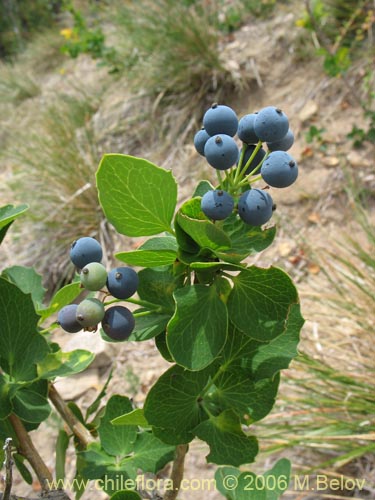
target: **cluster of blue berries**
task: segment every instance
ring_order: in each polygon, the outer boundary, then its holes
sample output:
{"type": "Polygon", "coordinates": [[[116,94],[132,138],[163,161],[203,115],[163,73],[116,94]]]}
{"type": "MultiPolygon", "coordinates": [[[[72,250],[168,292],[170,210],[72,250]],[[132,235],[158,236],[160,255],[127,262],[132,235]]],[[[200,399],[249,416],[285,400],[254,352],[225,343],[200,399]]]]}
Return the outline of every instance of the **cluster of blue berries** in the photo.
{"type": "Polygon", "coordinates": [[[251,184],[261,178],[269,187],[284,188],[294,183],[298,175],[298,166],[292,156],[287,152],[294,143],[294,136],[289,126],[288,118],[281,109],[271,106],[266,107],[257,112],[245,115],[239,120],[233,109],[228,106],[215,104],[203,115],[203,128],[194,135],[194,145],[198,153],[206,158],[207,162],[219,172],[225,170],[226,177],[217,189],[204,194],[201,201],[201,209],[206,216],[215,221],[227,218],[236,209],[240,217],[245,223],[255,226],[264,225],[271,217],[275,206],[269,193],[264,189],[251,188],[251,184]],[[241,150],[234,136],[236,135],[242,144],[241,150]],[[263,147],[264,142],[267,146],[267,151],[263,147]],[[254,177],[259,172],[261,177],[254,177]]]}
{"type": "MultiPolygon", "coordinates": [[[[81,286],[90,291],[102,291],[105,286],[108,291],[107,295],[111,295],[117,299],[128,299],[137,291],[139,280],[138,275],[135,270],[129,267],[117,267],[107,272],[105,268],[101,263],[103,253],[101,245],[96,239],[89,237],[83,237],[73,242],[70,251],[70,258],[72,262],[80,271],[81,286]]],[[[64,307],[59,311],[57,321],[64,330],[70,333],[76,333],[82,329],[96,330],[100,322],[104,333],[112,340],[126,340],[132,332],[135,326],[135,319],[132,312],[126,306],[116,305],[105,309],[103,302],[96,298],[87,298],[78,304],[71,304],[64,307]]]]}

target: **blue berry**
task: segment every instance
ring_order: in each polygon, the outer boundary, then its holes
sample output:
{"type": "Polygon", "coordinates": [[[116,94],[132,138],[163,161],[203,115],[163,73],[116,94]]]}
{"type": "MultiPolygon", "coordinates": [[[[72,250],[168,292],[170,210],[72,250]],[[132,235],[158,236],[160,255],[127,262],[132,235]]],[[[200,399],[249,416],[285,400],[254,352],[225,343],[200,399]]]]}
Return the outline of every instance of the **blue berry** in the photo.
{"type": "Polygon", "coordinates": [[[237,133],[238,125],[238,118],[236,114],[233,109],[227,106],[223,105],[213,104],[211,108],[206,111],[203,118],[203,125],[207,133],[211,136],[218,134],[225,134],[233,137],[237,133]]]}
{"type": "MultiPolygon", "coordinates": [[[[261,163],[266,154],[265,150],[262,148],[260,148],[253,159],[251,163],[247,169],[245,173],[246,175],[250,173],[259,163],[261,163]]],[[[256,147],[255,145],[249,145],[246,149],[243,160],[242,165],[243,168],[247,162],[250,158],[253,152],[256,147]]]]}
{"type": "Polygon", "coordinates": [[[133,330],[135,326],[135,319],[131,311],[127,308],[123,306],[114,306],[107,309],[105,313],[104,317],[102,321],[102,327],[107,336],[114,340],[125,340],[129,337],[133,330]]]}
{"type": "Polygon", "coordinates": [[[272,187],[281,188],[287,187],[294,183],[298,175],[298,166],[295,160],[287,152],[281,151],[272,151],[262,165],[260,173],[264,181],[272,187]]]}
{"type": "Polygon", "coordinates": [[[194,145],[196,150],[200,155],[204,156],[204,148],[207,141],[210,137],[204,128],[203,128],[197,132],[194,137],[194,145]]]}
{"type": "Polygon", "coordinates": [[[113,297],[120,299],[126,299],[132,296],[136,291],[138,287],[139,282],[139,278],[137,272],[133,269],[129,267],[118,267],[109,271],[107,279],[107,286],[108,290],[113,297]]]}
{"type": "Polygon", "coordinates": [[[272,106],[268,106],[259,111],[254,121],[254,130],[259,139],[263,142],[274,142],[283,138],[287,134],[289,127],[288,117],[278,108],[272,106]]]}
{"type": "Polygon", "coordinates": [[[80,277],[81,284],[87,289],[91,291],[97,291],[101,289],[106,285],[107,277],[107,272],[105,268],[101,263],[95,262],[91,262],[84,267],[81,272],[80,277]]]}
{"type": "Polygon", "coordinates": [[[76,333],[82,329],[82,325],[77,321],[76,316],[77,304],[71,304],[63,307],[58,313],[57,322],[61,327],[64,331],[71,333],[76,333]]]}
{"type": "Polygon", "coordinates": [[[246,115],[241,118],[239,122],[237,135],[240,140],[247,144],[256,144],[259,140],[258,136],[255,133],[254,127],[254,123],[257,113],[252,113],[246,115]]]}
{"type": "Polygon", "coordinates": [[[219,170],[225,170],[235,165],[238,160],[239,154],[239,149],[234,139],[228,135],[222,134],[211,137],[205,143],[204,154],[209,164],[219,170]]]}
{"type": "Polygon", "coordinates": [[[268,150],[271,151],[287,151],[291,148],[294,143],[294,135],[291,129],[289,129],[286,135],[281,139],[277,141],[269,143],[267,143],[268,150]]]}
{"type": "Polygon", "coordinates": [[[273,210],[273,201],[270,195],[266,191],[254,188],[246,191],[240,197],[238,204],[238,212],[240,217],[244,222],[253,226],[260,226],[265,223],[271,218],[273,210]]]}
{"type": "Polygon", "coordinates": [[[87,298],[82,301],[78,306],[76,312],[76,318],[78,322],[82,327],[89,328],[96,327],[102,320],[104,316],[105,312],[104,306],[102,302],[95,298],[87,298]]]}
{"type": "Polygon", "coordinates": [[[72,243],[70,253],[70,258],[72,262],[77,268],[81,269],[91,262],[101,262],[103,254],[101,246],[99,242],[93,238],[89,237],[82,237],[72,243]]]}
{"type": "Polygon", "coordinates": [[[201,203],[201,208],[204,214],[211,219],[216,220],[222,220],[226,218],[231,214],[234,207],[234,201],[231,195],[225,191],[219,190],[213,190],[205,193],[202,198],[201,203]]]}

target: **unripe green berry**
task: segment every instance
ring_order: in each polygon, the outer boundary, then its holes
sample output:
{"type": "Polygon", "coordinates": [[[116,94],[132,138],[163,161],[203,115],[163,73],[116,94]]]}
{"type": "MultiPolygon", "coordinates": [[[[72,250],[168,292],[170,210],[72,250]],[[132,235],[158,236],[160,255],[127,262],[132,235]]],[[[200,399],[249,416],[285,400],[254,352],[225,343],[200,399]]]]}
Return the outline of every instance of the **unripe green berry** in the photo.
{"type": "Polygon", "coordinates": [[[83,286],[87,289],[91,291],[98,291],[106,285],[107,277],[107,272],[105,268],[101,263],[93,262],[86,265],[82,270],[80,276],[80,280],[83,286]]]}
{"type": "Polygon", "coordinates": [[[76,312],[76,319],[83,327],[87,328],[92,327],[96,327],[102,320],[104,316],[105,312],[104,306],[102,302],[95,298],[89,298],[83,300],[78,306],[76,312]]]}

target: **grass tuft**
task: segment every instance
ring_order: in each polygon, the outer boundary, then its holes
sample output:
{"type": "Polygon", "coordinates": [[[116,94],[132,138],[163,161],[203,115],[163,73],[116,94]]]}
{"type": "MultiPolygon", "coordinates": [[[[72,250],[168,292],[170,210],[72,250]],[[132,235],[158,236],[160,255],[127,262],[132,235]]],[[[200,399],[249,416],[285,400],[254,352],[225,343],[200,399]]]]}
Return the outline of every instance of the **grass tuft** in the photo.
{"type": "Polygon", "coordinates": [[[69,250],[71,242],[81,236],[93,236],[105,243],[107,234],[107,228],[101,211],[98,204],[95,182],[95,174],[101,155],[97,148],[91,118],[98,106],[93,97],[82,93],[79,97],[62,95],[43,109],[31,132],[17,129],[11,137],[4,153],[13,168],[12,188],[16,199],[20,199],[30,205],[29,215],[25,219],[24,238],[20,236],[19,249],[21,260],[28,265],[33,265],[46,279],[50,288],[71,277],[74,271],[69,262],[69,250]],[[25,245],[22,241],[31,242],[25,245]]]}
{"type": "Polygon", "coordinates": [[[343,467],[355,460],[361,460],[375,451],[375,345],[374,341],[375,327],[375,228],[368,211],[355,196],[352,200],[352,208],[355,219],[351,233],[330,242],[330,250],[320,251],[315,256],[325,277],[320,276],[316,282],[316,289],[305,293],[305,314],[310,320],[310,328],[302,342],[303,350],[283,378],[283,390],[273,413],[257,429],[267,443],[266,452],[272,453],[291,448],[302,451],[304,455],[310,450],[321,454],[314,469],[330,466],[343,467]]]}

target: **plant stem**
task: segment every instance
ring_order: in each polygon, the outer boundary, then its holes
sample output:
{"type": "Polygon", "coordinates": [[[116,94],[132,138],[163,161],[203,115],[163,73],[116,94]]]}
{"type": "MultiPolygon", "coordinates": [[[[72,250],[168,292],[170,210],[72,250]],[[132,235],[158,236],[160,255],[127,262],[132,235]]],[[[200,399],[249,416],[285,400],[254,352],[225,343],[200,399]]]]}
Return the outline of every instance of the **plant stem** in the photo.
{"type": "Polygon", "coordinates": [[[54,385],[50,383],[48,394],[49,398],[53,404],[60,415],[74,434],[85,448],[87,445],[95,441],[95,440],[87,429],[76,417],[67,405],[56,389],[54,385]]]}
{"type": "Polygon", "coordinates": [[[41,485],[43,491],[46,492],[50,491],[50,485],[53,480],[52,475],[47,466],[39,454],[31,440],[29,435],[20,419],[14,414],[10,414],[8,419],[14,430],[18,441],[18,450],[29,462],[36,474],[41,485]]]}
{"type": "Polygon", "coordinates": [[[12,465],[13,465],[11,450],[12,442],[12,438],[6,438],[5,444],[3,448],[5,457],[4,456],[5,478],[5,487],[3,495],[3,500],[10,500],[11,491],[12,487],[13,477],[12,465]]]}
{"type": "Polygon", "coordinates": [[[164,496],[164,500],[176,500],[183,477],[184,469],[184,462],[186,454],[188,450],[188,444],[181,444],[176,447],[174,462],[173,462],[171,475],[170,478],[172,480],[173,488],[172,490],[168,490],[164,496]]]}

